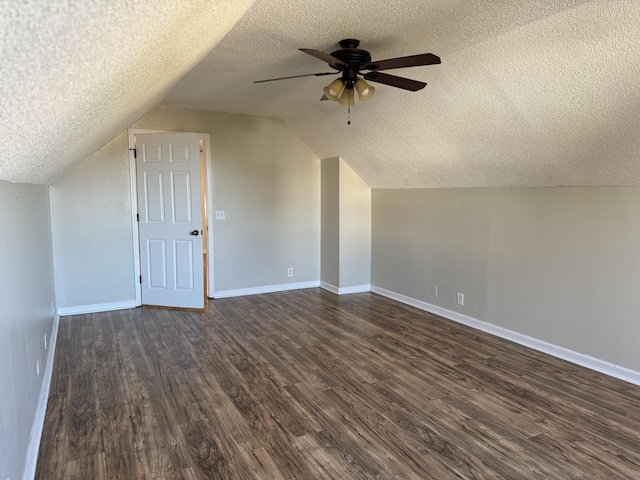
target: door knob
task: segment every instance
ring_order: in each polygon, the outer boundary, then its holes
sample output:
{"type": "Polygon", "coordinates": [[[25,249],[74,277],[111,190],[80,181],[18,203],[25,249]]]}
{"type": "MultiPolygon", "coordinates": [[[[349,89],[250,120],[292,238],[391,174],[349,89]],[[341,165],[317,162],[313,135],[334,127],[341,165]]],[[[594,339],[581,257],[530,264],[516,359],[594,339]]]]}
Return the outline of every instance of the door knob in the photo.
{"type": "Polygon", "coordinates": [[[199,231],[198,230],[194,230],[188,233],[193,236],[197,236],[199,235],[199,231]]]}

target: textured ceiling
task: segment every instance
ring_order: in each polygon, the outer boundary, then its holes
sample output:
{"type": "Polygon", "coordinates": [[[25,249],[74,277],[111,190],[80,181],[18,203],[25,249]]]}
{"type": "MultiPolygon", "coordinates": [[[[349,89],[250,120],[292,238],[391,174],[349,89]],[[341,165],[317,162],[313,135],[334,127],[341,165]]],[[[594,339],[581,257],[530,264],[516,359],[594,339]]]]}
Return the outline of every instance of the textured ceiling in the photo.
{"type": "Polygon", "coordinates": [[[554,186],[559,185],[640,185],[640,2],[636,0],[603,1],[553,0],[526,2],[519,0],[349,0],[242,0],[177,2],[173,0],[17,0],[0,3],[0,178],[14,182],[49,183],[100,147],[159,102],[163,104],[280,117],[322,158],[341,155],[372,187],[554,186]],[[296,50],[301,47],[334,51],[340,38],[357,37],[376,60],[431,51],[442,57],[442,65],[397,70],[392,73],[428,82],[426,89],[413,93],[378,84],[373,98],[352,108],[352,125],[346,126],[347,110],[332,102],[318,102],[331,77],[312,77],[253,85],[252,80],[330,70],[323,62],[296,50]]]}
{"type": "Polygon", "coordinates": [[[25,183],[49,183],[100,147],[158,103],[181,76],[191,69],[239,19],[250,4],[251,0],[185,0],[8,0],[0,3],[0,179],[25,183]]]}
{"type": "Polygon", "coordinates": [[[527,2],[519,0],[387,0],[317,1],[257,0],[230,32],[166,97],[163,104],[281,117],[322,158],[340,155],[373,187],[555,186],[560,185],[640,185],[640,2],[560,0],[527,2]],[[389,72],[428,82],[426,89],[413,93],[378,84],[373,98],[352,108],[352,124],[347,126],[347,110],[334,102],[319,102],[323,87],[334,77],[311,77],[254,85],[253,80],[331,70],[323,62],[296,50],[301,47],[334,51],[341,38],[358,38],[376,60],[431,51],[442,57],[442,65],[397,70],[389,72]]]}

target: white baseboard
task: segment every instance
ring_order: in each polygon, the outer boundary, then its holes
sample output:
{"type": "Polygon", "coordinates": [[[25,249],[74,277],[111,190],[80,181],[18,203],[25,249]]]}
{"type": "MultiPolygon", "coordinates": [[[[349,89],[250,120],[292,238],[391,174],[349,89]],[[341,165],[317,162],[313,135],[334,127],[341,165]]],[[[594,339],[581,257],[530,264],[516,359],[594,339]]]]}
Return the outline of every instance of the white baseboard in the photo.
{"type": "Polygon", "coordinates": [[[371,286],[367,284],[368,285],[361,285],[346,287],[342,287],[338,289],[338,294],[340,295],[347,294],[360,293],[369,292],[371,288],[371,286]]]}
{"type": "Polygon", "coordinates": [[[320,286],[320,281],[311,281],[309,282],[303,282],[282,284],[248,288],[242,289],[226,290],[214,292],[211,298],[218,299],[223,298],[270,293],[292,290],[312,288],[316,288],[320,286]]]}
{"type": "Polygon", "coordinates": [[[320,287],[328,291],[338,295],[357,293],[369,292],[371,288],[370,284],[347,287],[342,287],[340,288],[326,282],[320,282],[320,287]]]}
{"type": "Polygon", "coordinates": [[[320,284],[320,288],[321,288],[337,295],[339,294],[339,288],[333,285],[323,281],[321,281],[320,284]]]}
{"type": "Polygon", "coordinates": [[[372,285],[371,292],[390,298],[397,301],[426,311],[479,330],[553,356],[587,368],[640,386],[640,372],[617,365],[559,346],[521,334],[487,322],[410,297],[372,285]]]}
{"type": "Polygon", "coordinates": [[[63,307],[56,309],[59,316],[66,316],[101,312],[134,308],[138,306],[135,299],[125,301],[105,303],[100,304],[86,305],[71,307],[63,307]]]}
{"type": "Polygon", "coordinates": [[[33,480],[35,476],[40,443],[43,431],[44,424],[52,377],[55,350],[57,339],[60,315],[55,314],[49,345],[45,369],[43,373],[42,381],[34,421],[32,426],[23,475],[23,480],[33,480]]]}

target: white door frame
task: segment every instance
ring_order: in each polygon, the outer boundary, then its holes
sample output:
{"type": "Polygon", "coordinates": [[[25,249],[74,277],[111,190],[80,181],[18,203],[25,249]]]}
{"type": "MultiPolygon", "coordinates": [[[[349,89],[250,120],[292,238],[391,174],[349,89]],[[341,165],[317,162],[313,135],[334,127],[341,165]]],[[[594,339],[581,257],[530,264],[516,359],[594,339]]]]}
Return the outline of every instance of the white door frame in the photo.
{"type": "MultiPolygon", "coordinates": [[[[134,154],[136,134],[157,133],[185,133],[176,131],[141,129],[128,129],[131,205],[132,219],[132,240],[135,282],[135,306],[141,306],[141,292],[142,286],[139,281],[141,273],[140,268],[140,244],[139,240],[138,209],[137,182],[136,159],[134,154]]],[[[213,181],[210,141],[210,133],[198,133],[199,140],[203,140],[205,165],[205,184],[204,188],[207,228],[207,278],[208,292],[206,292],[208,298],[213,298],[214,286],[214,257],[212,223],[211,213],[213,212],[213,181]]]]}

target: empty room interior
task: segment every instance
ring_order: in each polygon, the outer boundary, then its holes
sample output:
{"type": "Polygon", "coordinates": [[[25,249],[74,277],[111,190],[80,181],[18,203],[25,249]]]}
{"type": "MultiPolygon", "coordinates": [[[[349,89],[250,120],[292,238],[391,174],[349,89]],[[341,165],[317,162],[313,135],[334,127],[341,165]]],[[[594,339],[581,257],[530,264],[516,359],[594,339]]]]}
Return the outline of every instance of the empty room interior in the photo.
{"type": "Polygon", "coordinates": [[[1,2],[0,158],[0,479],[272,479],[638,478],[640,467],[640,5],[636,0],[446,1],[300,0],[77,2],[35,0],[1,2]]]}

